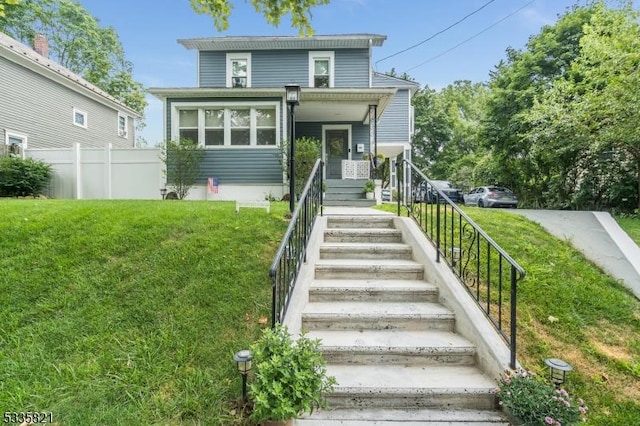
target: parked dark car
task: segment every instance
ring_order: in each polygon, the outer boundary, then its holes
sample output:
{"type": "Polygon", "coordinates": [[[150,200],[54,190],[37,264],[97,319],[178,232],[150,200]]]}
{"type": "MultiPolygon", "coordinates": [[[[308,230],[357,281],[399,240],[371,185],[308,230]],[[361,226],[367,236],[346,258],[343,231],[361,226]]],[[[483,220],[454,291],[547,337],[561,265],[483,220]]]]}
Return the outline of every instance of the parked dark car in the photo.
{"type": "Polygon", "coordinates": [[[464,205],[472,205],[480,207],[502,207],[517,208],[518,203],[518,199],[514,193],[508,188],[500,186],[482,186],[480,187],[472,188],[468,194],[464,195],[464,205]]]}
{"type": "Polygon", "coordinates": [[[432,186],[424,182],[418,185],[414,193],[414,203],[437,203],[437,192],[433,187],[437,188],[439,190],[455,203],[462,203],[464,200],[462,190],[455,188],[449,181],[436,180],[432,181],[431,180],[432,186]]]}

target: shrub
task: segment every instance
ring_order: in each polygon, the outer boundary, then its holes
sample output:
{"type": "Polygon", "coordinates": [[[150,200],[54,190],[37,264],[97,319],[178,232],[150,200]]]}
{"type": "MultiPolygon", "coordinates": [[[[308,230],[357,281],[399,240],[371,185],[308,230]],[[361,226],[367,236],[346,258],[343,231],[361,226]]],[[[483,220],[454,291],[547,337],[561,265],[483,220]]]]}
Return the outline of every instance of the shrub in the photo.
{"type": "Polygon", "coordinates": [[[195,184],[200,174],[200,168],[201,162],[204,156],[204,148],[200,147],[189,138],[182,138],[177,140],[172,140],[166,141],[162,148],[161,160],[165,165],[165,171],[169,190],[176,193],[178,199],[182,200],[187,196],[190,190],[195,184]]]}
{"type": "MultiPolygon", "coordinates": [[[[295,139],[295,150],[294,154],[295,160],[295,168],[294,172],[295,178],[295,188],[296,196],[300,196],[315,164],[321,155],[321,143],[319,139],[308,137],[301,137],[295,139]]],[[[281,142],[281,164],[288,178],[289,172],[289,165],[288,161],[289,147],[288,141],[281,142]]]]}
{"type": "Polygon", "coordinates": [[[21,196],[37,196],[46,188],[51,178],[52,174],[51,166],[41,161],[29,158],[25,159],[17,157],[2,157],[0,160],[0,196],[16,197],[21,196]]]}
{"type": "Polygon", "coordinates": [[[508,372],[500,381],[500,386],[497,391],[501,406],[512,415],[527,425],[545,425],[560,426],[577,424],[586,413],[587,408],[582,400],[573,398],[562,388],[558,389],[535,378],[531,372],[520,369],[515,371],[508,372]]]}
{"type": "Polygon", "coordinates": [[[320,339],[309,339],[304,331],[295,343],[285,326],[279,324],[273,329],[265,329],[261,337],[252,347],[255,379],[250,386],[253,407],[252,418],[257,421],[280,421],[295,418],[304,413],[310,413],[316,408],[326,408],[325,394],[331,391],[336,382],[334,377],[326,376],[326,362],[320,350],[320,339]]]}

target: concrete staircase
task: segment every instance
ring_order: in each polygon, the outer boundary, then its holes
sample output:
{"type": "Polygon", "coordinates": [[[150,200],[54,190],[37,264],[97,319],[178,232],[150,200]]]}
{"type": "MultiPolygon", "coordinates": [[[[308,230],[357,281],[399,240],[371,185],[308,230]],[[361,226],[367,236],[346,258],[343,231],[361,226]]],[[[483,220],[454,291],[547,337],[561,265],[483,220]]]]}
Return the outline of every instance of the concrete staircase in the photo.
{"type": "Polygon", "coordinates": [[[376,200],[367,200],[365,195],[362,191],[366,180],[342,179],[328,179],[324,181],[326,185],[325,197],[322,203],[326,206],[342,206],[365,207],[369,207],[376,204],[376,200]]]}
{"type": "Polygon", "coordinates": [[[308,301],[302,310],[301,327],[310,331],[309,336],[322,339],[329,374],[337,377],[338,385],[328,399],[331,409],[317,412],[295,423],[299,426],[339,425],[388,425],[402,422],[403,425],[486,425],[508,425],[501,412],[495,410],[494,382],[476,366],[476,346],[454,332],[455,314],[439,302],[439,288],[424,280],[424,265],[413,260],[412,247],[404,243],[401,231],[394,228],[393,217],[377,216],[363,217],[329,216],[315,267],[315,277],[308,290],[308,301]]]}

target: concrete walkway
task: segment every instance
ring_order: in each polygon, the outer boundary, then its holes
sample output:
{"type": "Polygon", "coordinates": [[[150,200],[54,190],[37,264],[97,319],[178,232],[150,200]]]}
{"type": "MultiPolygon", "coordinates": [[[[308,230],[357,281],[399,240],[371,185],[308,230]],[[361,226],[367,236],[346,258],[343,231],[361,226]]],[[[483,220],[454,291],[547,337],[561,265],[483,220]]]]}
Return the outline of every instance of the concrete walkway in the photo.
{"type": "Polygon", "coordinates": [[[586,257],[631,290],[636,297],[640,299],[640,249],[635,243],[619,226],[615,220],[608,212],[540,210],[512,209],[507,212],[519,214],[541,225],[548,232],[560,239],[568,241],[586,257]]]}

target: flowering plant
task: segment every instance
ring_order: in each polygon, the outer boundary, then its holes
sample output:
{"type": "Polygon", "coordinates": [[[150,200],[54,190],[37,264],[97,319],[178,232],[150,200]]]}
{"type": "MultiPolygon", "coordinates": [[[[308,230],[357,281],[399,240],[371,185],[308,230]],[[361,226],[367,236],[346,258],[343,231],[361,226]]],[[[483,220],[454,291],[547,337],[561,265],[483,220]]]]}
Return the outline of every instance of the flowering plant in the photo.
{"type": "Polygon", "coordinates": [[[570,395],[562,388],[557,389],[553,386],[543,382],[534,377],[533,373],[522,369],[514,371],[509,371],[500,379],[500,387],[495,390],[500,400],[499,404],[512,415],[527,425],[550,425],[554,426],[573,425],[582,420],[588,409],[582,399],[576,399],[570,395]]]}

